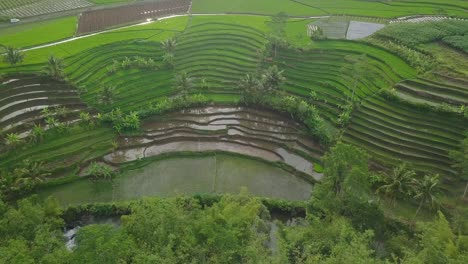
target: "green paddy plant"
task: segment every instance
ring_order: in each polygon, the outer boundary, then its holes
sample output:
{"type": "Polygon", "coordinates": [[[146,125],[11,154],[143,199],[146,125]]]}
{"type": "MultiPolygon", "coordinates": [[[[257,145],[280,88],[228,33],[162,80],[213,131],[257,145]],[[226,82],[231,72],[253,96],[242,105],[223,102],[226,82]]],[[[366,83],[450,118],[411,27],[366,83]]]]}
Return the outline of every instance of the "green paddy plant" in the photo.
{"type": "Polygon", "coordinates": [[[4,55],[4,61],[14,67],[23,62],[24,58],[24,54],[22,53],[18,50],[12,47],[7,47],[5,48],[6,52],[4,55]]]}
{"type": "Polygon", "coordinates": [[[50,55],[48,59],[46,66],[43,68],[46,73],[47,74],[51,77],[56,80],[63,80],[65,76],[64,69],[65,66],[63,60],[53,55],[50,55]]]}
{"type": "Polygon", "coordinates": [[[42,141],[45,135],[45,129],[39,124],[35,124],[31,130],[31,132],[29,136],[31,142],[36,143],[42,141]]]}

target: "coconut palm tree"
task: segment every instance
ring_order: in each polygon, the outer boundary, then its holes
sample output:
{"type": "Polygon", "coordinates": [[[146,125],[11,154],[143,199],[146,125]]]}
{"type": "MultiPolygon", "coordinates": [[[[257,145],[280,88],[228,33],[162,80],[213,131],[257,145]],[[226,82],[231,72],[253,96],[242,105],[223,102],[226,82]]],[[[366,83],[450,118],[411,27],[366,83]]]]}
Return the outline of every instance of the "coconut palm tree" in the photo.
{"type": "Polygon", "coordinates": [[[105,86],[101,91],[99,97],[100,102],[106,105],[109,105],[113,103],[114,102],[115,94],[115,87],[111,86],[105,86]]]}
{"type": "Polygon", "coordinates": [[[261,91],[262,87],[262,83],[255,76],[251,74],[247,74],[239,81],[238,86],[238,88],[242,91],[243,95],[243,100],[247,102],[248,101],[255,101],[261,97],[262,95],[261,91]]]}
{"type": "Polygon", "coordinates": [[[19,51],[20,50],[15,49],[12,47],[6,47],[6,52],[4,56],[4,61],[12,66],[15,66],[20,63],[24,60],[24,54],[19,51]]]}
{"type": "Polygon", "coordinates": [[[266,90],[268,92],[274,92],[278,90],[280,85],[287,79],[283,76],[283,71],[278,69],[279,68],[275,65],[274,65],[270,67],[262,74],[262,80],[263,86],[266,90]]]}
{"type": "Polygon", "coordinates": [[[415,189],[415,193],[414,198],[419,199],[420,201],[418,208],[416,212],[415,217],[417,216],[424,203],[429,203],[432,208],[436,208],[439,204],[437,196],[439,189],[439,175],[425,175],[422,181],[414,180],[415,189]]]}
{"type": "Polygon", "coordinates": [[[53,55],[51,55],[48,59],[47,65],[44,67],[44,71],[55,80],[63,80],[64,76],[64,64],[62,59],[58,58],[53,55]]]}
{"type": "Polygon", "coordinates": [[[176,77],[175,84],[176,89],[179,91],[182,96],[185,96],[193,89],[194,85],[194,80],[192,77],[191,78],[187,72],[182,72],[181,74],[176,77]]]}
{"type": "Polygon", "coordinates": [[[174,53],[176,48],[177,44],[176,40],[173,38],[169,38],[171,39],[167,39],[161,42],[161,46],[164,52],[167,53],[174,53]]]}
{"type": "Polygon", "coordinates": [[[388,175],[384,175],[384,184],[377,189],[377,193],[381,193],[385,195],[391,199],[393,205],[395,205],[397,197],[408,197],[412,195],[414,191],[414,179],[416,175],[415,171],[407,169],[407,165],[404,163],[399,166],[394,168],[392,172],[388,175]]]}

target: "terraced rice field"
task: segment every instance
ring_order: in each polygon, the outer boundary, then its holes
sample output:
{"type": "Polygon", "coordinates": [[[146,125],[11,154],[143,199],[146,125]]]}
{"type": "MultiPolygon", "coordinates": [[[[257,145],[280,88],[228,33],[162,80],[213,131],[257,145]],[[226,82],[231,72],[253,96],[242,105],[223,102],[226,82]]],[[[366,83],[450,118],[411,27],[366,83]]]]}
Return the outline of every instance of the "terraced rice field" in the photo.
{"type": "Polygon", "coordinates": [[[464,105],[468,105],[468,87],[460,84],[453,84],[443,83],[425,79],[415,79],[413,80],[407,80],[396,85],[397,95],[407,100],[419,103],[423,103],[436,106],[440,106],[443,104],[448,104],[456,106],[464,105]]]}
{"type": "Polygon", "coordinates": [[[60,107],[65,107],[69,113],[63,118],[59,118],[63,121],[72,122],[78,120],[78,112],[82,110],[88,110],[86,105],[80,99],[77,91],[67,84],[61,82],[53,81],[46,77],[32,76],[23,76],[19,79],[11,78],[1,81],[0,92],[0,131],[7,133],[17,133],[26,136],[31,127],[35,124],[39,124],[46,128],[43,111],[46,107],[51,110],[60,107]]]}
{"type": "Polygon", "coordinates": [[[64,11],[89,7],[94,4],[90,2],[85,0],[41,0],[35,1],[24,2],[14,6],[10,5],[13,8],[0,9],[0,16],[13,17],[20,18],[36,16],[52,13],[62,12],[64,11]]]}
{"type": "Polygon", "coordinates": [[[114,61],[122,62],[125,58],[134,59],[136,55],[146,59],[153,59],[158,62],[163,54],[159,42],[139,40],[132,40],[134,41],[117,42],[92,49],[67,59],[66,61],[67,65],[66,71],[70,78],[79,86],[83,87],[86,91],[82,98],[87,102],[96,107],[102,109],[109,110],[114,107],[119,107],[125,111],[141,109],[150,102],[159,98],[176,93],[172,87],[174,77],[172,71],[164,68],[155,69],[122,69],[111,75],[108,74],[108,67],[112,65],[114,61]],[[106,86],[111,86],[116,88],[116,97],[112,106],[106,106],[100,105],[98,100],[99,92],[106,86]]]}
{"type": "Polygon", "coordinates": [[[347,100],[353,96],[353,89],[356,97],[362,100],[372,95],[381,89],[385,89],[404,79],[414,76],[414,70],[399,58],[383,50],[362,44],[344,41],[324,41],[307,51],[283,49],[279,52],[275,62],[283,69],[287,79],[284,88],[287,92],[300,96],[307,97],[313,90],[317,95],[319,109],[328,119],[335,121],[340,112],[339,106],[345,104],[347,100]],[[356,82],[353,76],[352,62],[342,59],[347,56],[367,54],[368,62],[368,70],[365,77],[361,78],[356,82]]]}
{"type": "Polygon", "coordinates": [[[287,118],[265,111],[239,107],[210,107],[199,109],[190,109],[152,120],[148,120],[143,124],[144,136],[120,136],[119,141],[119,149],[104,157],[105,161],[114,165],[149,157],[176,152],[193,152],[222,151],[231,152],[254,157],[274,162],[282,162],[297,171],[318,181],[322,175],[314,171],[312,161],[318,161],[324,150],[312,139],[304,135],[304,128],[287,118]]]}
{"type": "Polygon", "coordinates": [[[224,1],[214,0],[193,0],[193,11],[201,13],[211,13],[230,12],[237,13],[241,12],[248,13],[275,14],[281,11],[286,11],[289,15],[306,16],[329,15],[349,15],[392,18],[412,15],[417,14],[422,14],[426,15],[439,14],[454,16],[468,17],[468,2],[463,0],[395,0],[391,1],[357,0],[297,0],[293,1],[283,0],[230,0],[228,4],[224,1]]]}
{"type": "Polygon", "coordinates": [[[350,124],[343,137],[345,141],[364,148],[369,152],[373,158],[384,163],[395,165],[402,161],[407,162],[420,171],[454,176],[456,172],[451,168],[452,162],[448,156],[448,151],[457,149],[463,137],[463,133],[468,129],[468,122],[455,115],[444,114],[423,110],[419,110],[412,106],[387,100],[379,96],[375,96],[365,101],[359,109],[353,116],[350,124]]]}
{"type": "Polygon", "coordinates": [[[161,0],[163,1],[158,1],[138,3],[130,5],[106,9],[93,10],[84,12],[80,15],[77,33],[82,34],[104,30],[104,29],[134,22],[150,19],[154,19],[159,17],[183,13],[187,13],[191,5],[191,0],[161,0]]]}
{"type": "Polygon", "coordinates": [[[204,92],[215,99],[239,94],[237,87],[238,80],[247,73],[256,72],[259,62],[259,58],[261,50],[266,42],[265,36],[263,32],[257,29],[244,25],[210,22],[203,22],[191,26],[188,30],[177,39],[178,43],[176,51],[175,70],[179,72],[183,71],[198,79],[197,87],[198,91],[204,92]],[[201,88],[201,81],[204,80],[208,87],[204,89],[201,88]]]}
{"type": "Polygon", "coordinates": [[[0,3],[0,11],[3,10],[7,10],[13,8],[22,6],[30,4],[36,2],[40,2],[41,0],[2,0],[0,3]]]}
{"type": "Polygon", "coordinates": [[[112,142],[115,137],[113,130],[109,128],[101,128],[97,127],[91,130],[75,130],[63,135],[53,135],[42,142],[34,145],[28,145],[20,149],[12,151],[0,153],[0,168],[4,169],[9,168],[13,168],[27,159],[34,162],[43,162],[47,167],[52,172],[54,176],[65,176],[72,173],[76,173],[77,168],[81,166],[85,166],[90,160],[94,160],[101,157],[112,150],[112,142]]]}

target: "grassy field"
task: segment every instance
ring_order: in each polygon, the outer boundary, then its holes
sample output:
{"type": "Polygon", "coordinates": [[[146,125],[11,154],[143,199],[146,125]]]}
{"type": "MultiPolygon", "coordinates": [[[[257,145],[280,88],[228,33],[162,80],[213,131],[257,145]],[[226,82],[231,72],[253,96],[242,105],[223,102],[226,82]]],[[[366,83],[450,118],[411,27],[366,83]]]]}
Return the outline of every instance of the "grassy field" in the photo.
{"type": "MultiPolygon", "coordinates": [[[[40,64],[44,63],[51,54],[63,58],[69,57],[92,48],[119,41],[136,39],[145,40],[160,41],[170,37],[179,32],[183,31],[187,23],[188,17],[179,17],[173,19],[160,21],[145,25],[125,28],[80,39],[70,42],[60,44],[45,48],[29,51],[25,53],[24,65],[26,70],[37,70],[40,64]]],[[[8,66],[1,60],[0,67],[4,70],[8,70],[8,66]]]]}
{"type": "Polygon", "coordinates": [[[272,14],[284,11],[290,15],[301,16],[314,16],[334,14],[335,15],[351,15],[381,17],[396,17],[420,14],[428,14],[426,15],[440,14],[467,17],[468,2],[461,0],[421,0],[411,1],[407,0],[385,1],[344,0],[330,0],[326,1],[320,0],[299,0],[295,1],[287,0],[258,0],[254,1],[246,0],[232,0],[228,2],[216,0],[193,0],[193,12],[198,13],[206,13],[235,12],[249,13],[272,14]]]}
{"type": "Polygon", "coordinates": [[[23,48],[52,42],[71,37],[74,35],[76,29],[77,17],[73,16],[62,18],[49,20],[19,25],[0,29],[0,44],[17,48],[23,48]]]}

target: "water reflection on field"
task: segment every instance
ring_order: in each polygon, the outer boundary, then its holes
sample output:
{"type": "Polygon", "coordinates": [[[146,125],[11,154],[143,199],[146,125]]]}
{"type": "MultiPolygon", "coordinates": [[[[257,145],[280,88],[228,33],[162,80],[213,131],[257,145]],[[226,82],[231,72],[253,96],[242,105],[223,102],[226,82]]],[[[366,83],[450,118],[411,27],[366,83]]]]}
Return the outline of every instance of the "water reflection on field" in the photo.
{"type": "Polygon", "coordinates": [[[113,183],[107,182],[94,183],[86,179],[63,185],[42,190],[38,195],[45,197],[52,195],[58,198],[63,205],[97,202],[105,202],[134,199],[144,196],[170,196],[179,194],[214,193],[238,193],[242,187],[247,187],[250,192],[257,196],[280,198],[292,200],[305,200],[310,197],[312,184],[301,178],[291,174],[279,168],[260,161],[223,154],[219,155],[195,158],[172,158],[154,162],[142,168],[125,172],[116,178],[113,183]]]}

